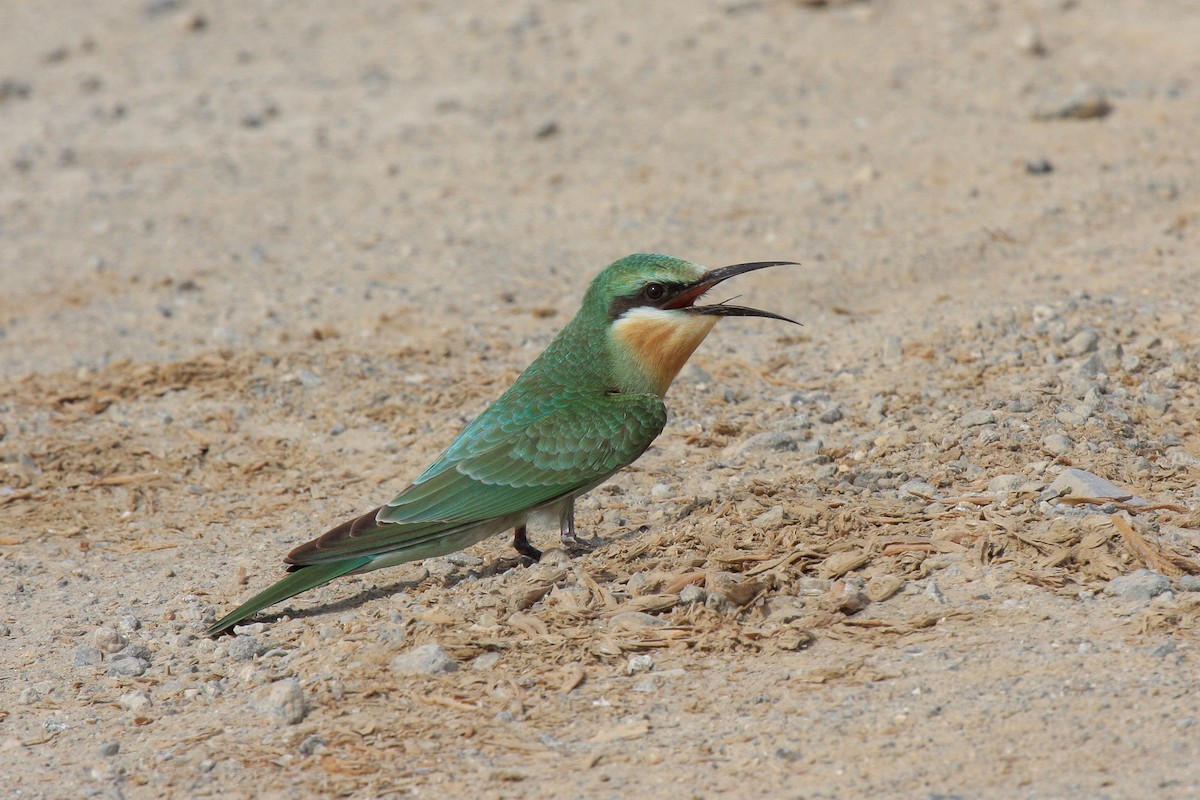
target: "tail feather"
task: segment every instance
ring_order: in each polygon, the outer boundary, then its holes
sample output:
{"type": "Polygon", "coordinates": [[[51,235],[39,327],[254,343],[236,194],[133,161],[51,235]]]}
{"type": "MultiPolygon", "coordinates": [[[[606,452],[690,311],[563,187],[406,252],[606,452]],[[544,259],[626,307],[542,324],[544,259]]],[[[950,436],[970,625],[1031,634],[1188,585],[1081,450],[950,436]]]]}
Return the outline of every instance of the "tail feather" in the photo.
{"type": "Polygon", "coordinates": [[[372,561],[372,556],[363,556],[296,568],[282,579],[244,603],[208,628],[206,634],[210,636],[218,635],[270,605],[280,602],[300,593],[321,585],[361,567],[372,561]]]}

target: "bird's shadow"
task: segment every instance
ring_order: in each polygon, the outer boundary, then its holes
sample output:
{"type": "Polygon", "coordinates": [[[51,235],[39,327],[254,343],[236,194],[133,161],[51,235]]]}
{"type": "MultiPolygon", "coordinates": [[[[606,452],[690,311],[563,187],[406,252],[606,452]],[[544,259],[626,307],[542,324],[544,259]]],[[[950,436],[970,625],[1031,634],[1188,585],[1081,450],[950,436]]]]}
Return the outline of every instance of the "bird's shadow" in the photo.
{"type": "MultiPolygon", "coordinates": [[[[371,586],[345,598],[318,604],[302,609],[286,607],[277,612],[257,615],[253,622],[274,623],[285,617],[293,619],[309,619],[356,608],[371,600],[383,598],[419,587],[424,578],[419,580],[393,582],[389,584],[371,586]]],[[[441,588],[448,589],[464,581],[493,577],[520,566],[530,567],[537,563],[521,556],[508,556],[494,559],[481,565],[448,575],[441,588]]],[[[648,530],[648,526],[630,527],[606,539],[592,538],[585,540],[595,548],[579,555],[584,556],[600,552],[608,545],[625,541],[648,530]]]]}
{"type": "MultiPolygon", "coordinates": [[[[366,587],[356,593],[337,600],[321,603],[301,609],[286,607],[277,612],[258,615],[254,621],[269,623],[277,622],[284,617],[295,619],[309,619],[355,608],[371,600],[388,597],[401,592],[416,589],[425,579],[397,582],[366,587]]],[[[496,559],[463,572],[456,572],[447,576],[441,588],[449,588],[467,580],[476,580],[497,575],[522,565],[531,566],[531,560],[517,556],[496,559]]]]}

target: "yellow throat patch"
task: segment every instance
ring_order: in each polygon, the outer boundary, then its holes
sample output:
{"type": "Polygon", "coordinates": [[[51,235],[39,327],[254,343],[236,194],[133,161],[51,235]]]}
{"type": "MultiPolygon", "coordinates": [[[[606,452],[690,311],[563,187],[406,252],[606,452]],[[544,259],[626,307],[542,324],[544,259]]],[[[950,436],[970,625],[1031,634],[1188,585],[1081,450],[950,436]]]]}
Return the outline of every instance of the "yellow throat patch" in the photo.
{"type": "Polygon", "coordinates": [[[692,314],[679,310],[666,310],[649,307],[631,309],[613,324],[612,334],[656,385],[657,393],[662,397],[684,364],[715,325],[718,317],[692,314]]]}

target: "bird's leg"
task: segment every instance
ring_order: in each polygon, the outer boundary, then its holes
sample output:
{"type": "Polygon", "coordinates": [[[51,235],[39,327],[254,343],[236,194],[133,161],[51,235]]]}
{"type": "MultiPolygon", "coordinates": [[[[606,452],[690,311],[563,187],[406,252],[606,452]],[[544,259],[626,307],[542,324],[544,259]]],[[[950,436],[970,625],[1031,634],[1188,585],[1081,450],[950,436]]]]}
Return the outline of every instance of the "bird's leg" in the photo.
{"type": "Polygon", "coordinates": [[[571,498],[563,504],[560,513],[560,522],[561,540],[565,548],[588,552],[595,547],[588,541],[581,538],[576,534],[574,522],[574,502],[571,498]]]}
{"type": "Polygon", "coordinates": [[[513,546],[521,556],[528,558],[535,562],[539,562],[542,556],[542,552],[532,545],[527,538],[527,527],[523,523],[514,529],[513,546]]]}

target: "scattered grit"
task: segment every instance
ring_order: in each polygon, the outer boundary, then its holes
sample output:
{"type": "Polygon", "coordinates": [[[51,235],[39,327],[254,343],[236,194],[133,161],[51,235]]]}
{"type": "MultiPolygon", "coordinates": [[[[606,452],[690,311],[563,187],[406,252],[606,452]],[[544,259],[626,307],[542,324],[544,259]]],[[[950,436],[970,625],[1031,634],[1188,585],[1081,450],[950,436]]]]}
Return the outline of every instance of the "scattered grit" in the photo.
{"type": "MultiPolygon", "coordinates": [[[[1193,630],[1200,612],[1200,501],[1194,489],[1200,461],[1180,443],[1196,437],[1200,343],[1186,325],[1194,306],[1149,306],[1082,296],[908,341],[885,338],[870,364],[808,379],[823,347],[801,335],[775,338],[776,361],[763,368],[715,357],[690,366],[670,397],[674,419],[646,457],[580,502],[580,525],[603,546],[573,560],[557,548],[532,567],[521,563],[503,536],[463,553],[340,582],[285,603],[277,615],[214,641],[196,635],[216,615],[272,578],[288,545],[389,492],[516,374],[522,350],[498,343],[486,361],[470,359],[471,342],[451,332],[443,348],[362,355],[328,340],[285,358],[215,353],[171,365],[121,365],[76,375],[29,376],[5,388],[6,443],[35,445],[0,464],[6,546],[21,545],[6,558],[4,759],[26,764],[22,784],[51,795],[57,763],[75,764],[94,786],[146,786],[149,794],[182,789],[175,762],[190,763],[189,791],[301,781],[339,793],[403,791],[431,780],[454,787],[445,765],[490,782],[521,782],[561,763],[596,769],[650,751],[663,762],[682,745],[647,702],[687,687],[699,690],[732,665],[756,664],[768,709],[782,685],[872,686],[900,678],[880,654],[921,645],[988,620],[1028,622],[1028,602],[1063,615],[1080,612],[1131,634],[1158,635],[1163,657],[1182,647],[1173,634],[1193,630]],[[38,615],[51,615],[44,644],[21,633],[38,615]],[[213,569],[197,572],[198,553],[225,550],[213,569]],[[140,740],[160,728],[170,734],[148,750],[140,740]],[[93,528],[98,519],[125,518],[126,526],[93,528]],[[68,591],[85,602],[63,607],[68,591]]],[[[816,766],[820,755],[801,744],[777,748],[778,764],[816,766]]],[[[733,759],[687,736],[685,764],[733,759]]]]}

